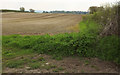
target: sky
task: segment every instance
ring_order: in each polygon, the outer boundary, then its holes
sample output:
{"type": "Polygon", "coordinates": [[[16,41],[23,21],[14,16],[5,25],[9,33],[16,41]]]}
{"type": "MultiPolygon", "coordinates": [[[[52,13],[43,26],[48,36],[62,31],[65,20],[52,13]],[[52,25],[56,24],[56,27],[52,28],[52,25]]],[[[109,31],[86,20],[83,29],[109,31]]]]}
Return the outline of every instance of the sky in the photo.
{"type": "Polygon", "coordinates": [[[98,6],[103,5],[107,3],[113,3],[119,0],[0,0],[0,9],[12,9],[19,10],[20,7],[24,7],[26,11],[27,10],[28,10],[32,8],[32,9],[37,10],[43,10],[47,11],[58,10],[73,11],[87,11],[90,6],[98,6]]]}

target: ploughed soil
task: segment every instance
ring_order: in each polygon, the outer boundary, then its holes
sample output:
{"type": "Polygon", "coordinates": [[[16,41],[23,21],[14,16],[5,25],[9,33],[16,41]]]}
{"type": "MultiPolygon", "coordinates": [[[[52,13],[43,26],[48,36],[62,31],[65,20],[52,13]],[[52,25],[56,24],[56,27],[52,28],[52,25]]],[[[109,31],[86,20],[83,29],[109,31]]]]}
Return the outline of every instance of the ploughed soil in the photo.
{"type": "Polygon", "coordinates": [[[73,14],[58,14],[42,13],[16,13],[12,12],[14,13],[10,13],[6,12],[8,13],[2,13],[2,31],[3,35],[15,34],[30,35],[39,35],[48,33],[49,34],[56,34],[61,33],[78,32],[79,30],[79,25],[78,25],[81,20],[81,15],[73,14]]]}

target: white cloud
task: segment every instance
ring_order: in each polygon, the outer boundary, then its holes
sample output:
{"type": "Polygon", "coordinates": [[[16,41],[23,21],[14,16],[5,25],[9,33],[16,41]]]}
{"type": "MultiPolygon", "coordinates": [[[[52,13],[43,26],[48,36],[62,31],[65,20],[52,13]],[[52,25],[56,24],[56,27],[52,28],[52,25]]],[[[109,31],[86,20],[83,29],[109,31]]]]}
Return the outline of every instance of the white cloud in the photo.
{"type": "Polygon", "coordinates": [[[91,6],[98,6],[104,3],[108,3],[109,1],[109,3],[118,1],[116,0],[1,0],[0,2],[2,6],[0,6],[0,9],[18,9],[22,6],[26,8],[26,10],[30,10],[28,9],[32,8],[36,10],[78,10],[85,11],[91,6]]]}

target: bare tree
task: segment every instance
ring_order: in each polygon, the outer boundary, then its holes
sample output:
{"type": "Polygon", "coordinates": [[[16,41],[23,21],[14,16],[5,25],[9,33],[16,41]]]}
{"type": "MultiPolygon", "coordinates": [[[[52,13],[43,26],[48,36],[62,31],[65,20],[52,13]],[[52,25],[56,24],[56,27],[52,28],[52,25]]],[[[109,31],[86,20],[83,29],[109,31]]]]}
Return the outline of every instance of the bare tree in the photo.
{"type": "Polygon", "coordinates": [[[35,10],[34,9],[30,9],[29,8],[30,12],[34,13],[35,10]]]}
{"type": "Polygon", "coordinates": [[[20,11],[23,12],[25,11],[25,8],[24,7],[20,7],[20,11]]]}

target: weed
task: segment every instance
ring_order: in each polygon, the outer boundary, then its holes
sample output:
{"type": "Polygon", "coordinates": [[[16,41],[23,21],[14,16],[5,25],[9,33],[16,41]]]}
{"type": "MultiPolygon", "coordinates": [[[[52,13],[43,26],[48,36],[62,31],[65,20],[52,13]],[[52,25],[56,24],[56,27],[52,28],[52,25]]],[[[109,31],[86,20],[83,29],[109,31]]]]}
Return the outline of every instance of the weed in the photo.
{"type": "Polygon", "coordinates": [[[83,70],[81,70],[81,73],[85,73],[85,71],[83,70]]]}
{"type": "Polygon", "coordinates": [[[87,60],[85,60],[85,65],[89,65],[91,63],[87,60]]]}
{"type": "Polygon", "coordinates": [[[93,65],[90,66],[98,71],[99,69],[97,66],[93,65]]]}
{"type": "Polygon", "coordinates": [[[40,61],[44,61],[46,60],[42,57],[39,57],[38,60],[40,61]]]}
{"type": "Polygon", "coordinates": [[[45,66],[44,68],[48,70],[51,69],[51,66],[45,66]]]}
{"type": "Polygon", "coordinates": [[[36,59],[32,59],[31,62],[33,63],[38,61],[36,59]]]}
{"type": "Polygon", "coordinates": [[[29,65],[30,69],[37,69],[41,67],[41,64],[38,62],[34,63],[30,63],[29,65]]]}
{"type": "Polygon", "coordinates": [[[65,71],[65,73],[70,73],[67,71],[65,71]]]}
{"type": "Polygon", "coordinates": [[[78,59],[82,60],[85,58],[81,57],[78,59]]]}
{"type": "Polygon", "coordinates": [[[46,65],[44,68],[48,70],[54,68],[56,68],[56,65],[46,65]]]}
{"type": "Polygon", "coordinates": [[[18,68],[24,64],[24,61],[22,60],[11,60],[10,62],[9,60],[6,66],[6,67],[13,68],[18,68]]]}
{"type": "Polygon", "coordinates": [[[57,67],[59,68],[53,69],[53,72],[57,72],[62,71],[65,69],[61,67],[57,67]]]}
{"type": "Polygon", "coordinates": [[[65,69],[62,67],[56,68],[60,71],[63,71],[65,69]]]}
{"type": "Polygon", "coordinates": [[[56,65],[50,65],[51,68],[56,68],[56,65]]]}
{"type": "MultiPolygon", "coordinates": [[[[14,38],[11,36],[3,36],[3,48],[7,48],[12,47],[10,48],[14,50],[3,50],[3,57],[10,58],[11,56],[11,58],[22,55],[28,54],[32,54],[34,52],[41,53],[41,52],[45,54],[49,54],[53,56],[53,59],[60,60],[65,56],[72,56],[76,55],[82,57],[97,57],[101,59],[115,61],[113,62],[119,63],[119,53],[118,55],[119,50],[118,48],[119,44],[118,42],[120,39],[119,40],[117,36],[110,36],[97,39],[96,38],[96,36],[92,34],[73,33],[69,34],[63,34],[51,36],[47,35],[39,36],[29,36],[29,38],[27,38],[24,36],[19,36],[15,38],[14,38]],[[16,43],[23,44],[20,42],[27,42],[22,40],[24,39],[31,40],[30,43],[29,42],[31,48],[29,50],[29,47],[27,48],[19,47],[13,46],[10,45],[11,42],[16,40],[16,43]],[[8,40],[10,41],[6,43],[5,41],[9,41],[8,40]],[[32,47],[32,51],[31,49],[32,47]],[[96,41],[97,40],[97,43],[96,41]],[[110,51],[107,51],[108,50],[110,51]]],[[[42,58],[40,58],[40,61],[44,61],[44,59],[42,58]]]]}
{"type": "Polygon", "coordinates": [[[53,69],[53,72],[59,72],[59,70],[57,69],[53,69]]]}
{"type": "Polygon", "coordinates": [[[52,59],[61,60],[62,60],[62,56],[54,55],[53,54],[52,59]]]}

